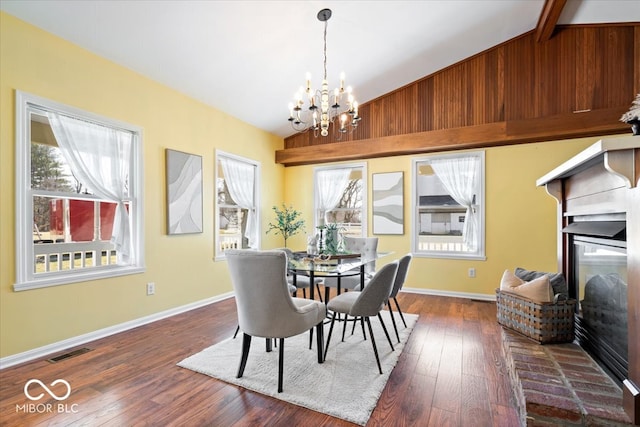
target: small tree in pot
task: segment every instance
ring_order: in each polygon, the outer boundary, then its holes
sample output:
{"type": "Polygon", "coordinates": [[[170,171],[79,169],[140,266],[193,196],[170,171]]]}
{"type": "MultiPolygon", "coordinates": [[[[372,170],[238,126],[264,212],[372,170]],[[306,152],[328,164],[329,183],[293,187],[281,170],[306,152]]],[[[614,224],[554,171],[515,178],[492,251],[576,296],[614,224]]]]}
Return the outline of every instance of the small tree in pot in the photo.
{"type": "Polygon", "coordinates": [[[304,219],[300,219],[301,213],[291,206],[287,207],[283,202],[281,210],[276,206],[271,207],[276,214],[275,223],[268,223],[269,229],[266,231],[267,235],[270,231],[274,231],[274,234],[279,234],[283,236],[284,240],[284,247],[287,247],[287,239],[304,230],[305,224],[304,219]]]}

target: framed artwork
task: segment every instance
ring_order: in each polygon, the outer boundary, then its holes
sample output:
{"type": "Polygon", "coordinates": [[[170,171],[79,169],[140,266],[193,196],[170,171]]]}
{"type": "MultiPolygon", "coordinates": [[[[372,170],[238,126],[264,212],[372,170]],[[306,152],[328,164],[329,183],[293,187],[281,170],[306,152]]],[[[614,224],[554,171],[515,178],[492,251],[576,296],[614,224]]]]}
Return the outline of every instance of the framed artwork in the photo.
{"type": "Polygon", "coordinates": [[[199,233],[203,232],[203,206],[202,183],[202,156],[166,149],[166,189],[167,211],[167,234],[172,235],[199,233]]]}
{"type": "Polygon", "coordinates": [[[373,234],[396,234],[400,235],[404,234],[404,202],[403,179],[403,172],[391,172],[387,173],[378,173],[372,175],[373,234]]]}

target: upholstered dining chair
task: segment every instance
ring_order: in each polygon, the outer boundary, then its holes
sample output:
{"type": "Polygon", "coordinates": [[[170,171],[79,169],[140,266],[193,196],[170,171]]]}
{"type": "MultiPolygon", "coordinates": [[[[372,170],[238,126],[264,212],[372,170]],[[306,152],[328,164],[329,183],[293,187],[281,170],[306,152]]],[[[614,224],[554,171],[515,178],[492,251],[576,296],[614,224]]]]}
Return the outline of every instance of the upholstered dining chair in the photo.
{"type": "MultiPolygon", "coordinates": [[[[288,289],[289,293],[295,296],[297,289],[295,286],[290,283],[288,283],[288,289]]],[[[238,324],[233,336],[234,340],[236,337],[240,330],[240,325],[238,324]]],[[[311,342],[310,345],[311,347],[311,342]]]]}
{"type": "MultiPolygon", "coordinates": [[[[378,241],[378,237],[345,237],[344,242],[345,251],[353,253],[359,253],[364,258],[373,260],[364,265],[365,274],[365,284],[369,281],[375,272],[378,241]]],[[[348,290],[359,289],[361,284],[361,278],[358,274],[351,276],[340,277],[340,290],[348,290]]],[[[338,279],[335,277],[324,277],[325,295],[325,300],[328,298],[329,288],[338,288],[338,279]]]]}
{"type": "Polygon", "coordinates": [[[392,307],[392,300],[395,304],[398,312],[406,329],[407,326],[404,317],[396,297],[404,285],[412,258],[412,254],[409,253],[405,255],[398,260],[398,268],[393,287],[388,300],[388,308],[398,342],[399,344],[400,340],[399,335],[392,307]]]}
{"type": "Polygon", "coordinates": [[[286,254],[280,250],[263,251],[249,250],[230,250],[225,253],[235,294],[239,326],[243,333],[242,354],[237,374],[238,378],[242,377],[246,366],[252,337],[260,337],[268,339],[278,339],[279,360],[278,371],[278,393],[283,391],[284,339],[317,328],[317,353],[318,363],[324,363],[323,343],[323,322],[326,316],[326,306],[321,302],[300,298],[295,298],[290,295],[287,280],[287,261],[286,254]]]}
{"type": "MultiPolygon", "coordinates": [[[[327,309],[333,312],[329,331],[325,348],[324,358],[326,358],[337,313],[345,314],[342,337],[344,341],[344,331],[348,320],[348,316],[352,316],[354,323],[358,318],[366,320],[374,353],[380,374],[382,374],[382,370],[373,331],[369,317],[377,316],[381,324],[391,348],[393,352],[394,348],[380,312],[387,302],[391,293],[398,267],[398,262],[394,261],[384,266],[377,272],[374,275],[362,291],[357,291],[347,292],[337,296],[330,301],[327,305],[327,309]]],[[[363,325],[363,332],[367,338],[363,325]]]]}

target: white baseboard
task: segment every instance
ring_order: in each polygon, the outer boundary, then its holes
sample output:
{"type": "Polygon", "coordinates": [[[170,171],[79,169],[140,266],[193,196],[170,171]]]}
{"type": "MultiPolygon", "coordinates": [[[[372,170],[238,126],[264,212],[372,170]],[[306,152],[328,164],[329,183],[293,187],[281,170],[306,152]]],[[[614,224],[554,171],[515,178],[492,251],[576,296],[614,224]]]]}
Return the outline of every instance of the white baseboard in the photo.
{"type": "Polygon", "coordinates": [[[403,287],[402,292],[416,293],[420,294],[429,295],[449,297],[470,299],[474,300],[491,301],[497,300],[495,294],[489,294],[471,293],[450,291],[446,291],[430,289],[423,289],[403,287]]]}
{"type": "Polygon", "coordinates": [[[0,359],[0,370],[65,350],[102,338],[122,332],[169,317],[202,307],[228,298],[232,297],[234,293],[230,292],[224,294],[167,310],[102,329],[37,348],[13,355],[5,357],[0,359]]]}

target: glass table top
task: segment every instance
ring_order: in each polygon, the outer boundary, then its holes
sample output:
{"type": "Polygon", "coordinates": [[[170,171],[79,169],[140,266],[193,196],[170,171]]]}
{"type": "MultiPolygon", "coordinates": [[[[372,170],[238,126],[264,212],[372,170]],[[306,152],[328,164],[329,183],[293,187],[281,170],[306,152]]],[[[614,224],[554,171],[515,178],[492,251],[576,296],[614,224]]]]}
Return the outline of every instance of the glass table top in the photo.
{"type": "Polygon", "coordinates": [[[294,253],[293,259],[289,259],[288,267],[290,271],[305,272],[311,272],[322,275],[331,275],[360,274],[360,267],[370,262],[391,254],[393,252],[380,252],[374,257],[362,257],[358,254],[346,253],[328,256],[320,255],[312,255],[304,253],[294,253]]]}

